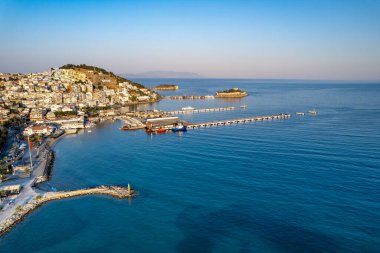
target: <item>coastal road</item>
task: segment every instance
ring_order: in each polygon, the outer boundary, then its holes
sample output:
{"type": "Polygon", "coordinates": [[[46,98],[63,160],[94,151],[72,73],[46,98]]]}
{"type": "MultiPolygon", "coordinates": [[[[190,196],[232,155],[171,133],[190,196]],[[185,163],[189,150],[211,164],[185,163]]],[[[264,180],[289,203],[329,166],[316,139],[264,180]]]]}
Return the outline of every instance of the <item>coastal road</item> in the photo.
{"type": "MultiPolygon", "coordinates": [[[[36,178],[43,175],[47,160],[47,154],[48,152],[46,148],[46,140],[39,148],[40,150],[38,158],[36,158],[37,150],[35,149],[32,150],[32,157],[34,162],[33,166],[33,170],[30,177],[23,179],[18,179],[6,181],[1,183],[0,186],[3,186],[19,184],[22,185],[22,189],[19,195],[14,196],[10,196],[7,200],[3,200],[3,208],[0,212],[0,223],[1,223],[15,212],[15,208],[20,205],[21,207],[27,203],[37,196],[38,194],[32,186],[36,178]],[[11,205],[8,204],[11,200],[15,201],[11,205]]],[[[24,160],[29,164],[30,160],[29,159],[29,152],[27,151],[24,155],[24,160]]]]}

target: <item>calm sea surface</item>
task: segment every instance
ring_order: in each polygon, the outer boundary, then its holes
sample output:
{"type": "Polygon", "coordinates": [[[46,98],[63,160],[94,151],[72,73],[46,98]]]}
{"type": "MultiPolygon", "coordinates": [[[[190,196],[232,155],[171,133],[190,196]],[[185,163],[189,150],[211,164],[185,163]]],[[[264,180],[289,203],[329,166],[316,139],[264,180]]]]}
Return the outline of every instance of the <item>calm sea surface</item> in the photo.
{"type": "Polygon", "coordinates": [[[140,195],[131,201],[102,196],[90,196],[48,203],[29,216],[9,233],[0,239],[0,252],[166,252],[376,252],[380,252],[380,85],[360,83],[244,80],[170,80],[146,79],[137,81],[149,86],[165,83],[179,83],[181,90],[162,94],[212,94],[218,90],[237,87],[247,90],[251,95],[241,100],[186,100],[178,101],[164,100],[151,106],[139,106],[139,110],[152,108],[172,110],[187,106],[201,108],[236,106],[236,111],[186,115],[184,119],[194,122],[245,117],[275,113],[292,113],[317,108],[318,116],[293,117],[289,119],[193,130],[180,134],[170,133],[151,136],[142,131],[126,132],[117,130],[123,122],[103,123],[94,128],[91,134],[87,132],[65,138],[56,145],[56,159],[52,180],[43,187],[65,190],[107,184],[126,185],[129,181],[140,195]],[[238,107],[243,104],[249,106],[245,111],[238,107]]]}

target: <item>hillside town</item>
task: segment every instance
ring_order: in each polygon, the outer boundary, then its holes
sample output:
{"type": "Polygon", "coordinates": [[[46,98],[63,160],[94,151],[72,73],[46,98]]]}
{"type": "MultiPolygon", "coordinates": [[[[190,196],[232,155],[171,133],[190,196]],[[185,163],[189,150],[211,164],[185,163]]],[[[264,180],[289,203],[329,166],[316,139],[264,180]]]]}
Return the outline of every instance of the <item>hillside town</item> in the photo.
{"type": "Polygon", "coordinates": [[[5,206],[1,198],[14,194],[18,194],[22,188],[29,189],[36,181],[45,179],[48,173],[49,167],[54,157],[50,147],[53,141],[64,134],[76,133],[80,129],[90,127],[99,119],[117,116],[129,105],[156,102],[161,98],[159,94],[139,84],[97,67],[83,65],[73,65],[69,64],[58,68],[52,68],[47,71],[39,73],[21,74],[0,73],[0,210],[5,206]]]}
{"type": "MultiPolygon", "coordinates": [[[[65,65],[73,68],[64,68],[65,66],[40,73],[24,74],[8,74],[0,73],[0,123],[5,123],[14,117],[22,122],[40,123],[56,123],[65,129],[74,128],[83,128],[85,123],[84,118],[87,116],[93,116],[106,110],[136,103],[153,102],[159,100],[159,94],[138,84],[117,76],[112,73],[99,68],[85,65],[65,65]]],[[[49,131],[49,129],[42,129],[40,127],[35,129],[37,131],[49,131]]],[[[33,133],[28,128],[28,134],[33,133]]]]}
{"type": "Polygon", "coordinates": [[[21,117],[27,117],[30,115],[31,120],[40,121],[44,119],[54,119],[57,114],[85,111],[89,108],[110,107],[129,104],[139,102],[153,102],[157,100],[159,95],[153,91],[142,86],[139,87],[128,81],[120,81],[116,83],[113,76],[103,71],[95,72],[94,70],[82,69],[65,69],[59,68],[40,73],[24,74],[6,74],[0,73],[0,121],[3,122],[18,113],[21,117]],[[97,80],[94,82],[95,76],[97,80]]]}

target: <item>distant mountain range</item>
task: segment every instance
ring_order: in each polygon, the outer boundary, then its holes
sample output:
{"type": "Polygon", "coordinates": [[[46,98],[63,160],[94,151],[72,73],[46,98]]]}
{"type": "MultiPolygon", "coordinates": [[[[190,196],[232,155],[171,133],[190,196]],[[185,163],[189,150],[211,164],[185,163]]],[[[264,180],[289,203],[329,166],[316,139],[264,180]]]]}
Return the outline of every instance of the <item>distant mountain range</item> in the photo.
{"type": "Polygon", "coordinates": [[[121,74],[121,76],[124,76],[130,78],[203,78],[203,76],[196,73],[190,72],[186,72],[166,71],[149,71],[147,72],[140,73],[134,74],[121,74]]]}

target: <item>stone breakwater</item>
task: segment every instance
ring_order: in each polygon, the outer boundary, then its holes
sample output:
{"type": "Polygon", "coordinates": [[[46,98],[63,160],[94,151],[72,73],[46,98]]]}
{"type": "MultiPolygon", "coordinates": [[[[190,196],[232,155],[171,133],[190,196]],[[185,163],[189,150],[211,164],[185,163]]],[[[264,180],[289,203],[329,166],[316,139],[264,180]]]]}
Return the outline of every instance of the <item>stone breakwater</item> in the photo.
{"type": "Polygon", "coordinates": [[[43,195],[45,196],[38,196],[20,208],[16,208],[15,213],[0,224],[0,237],[12,229],[16,225],[23,220],[23,218],[36,209],[46,203],[50,201],[80,196],[89,195],[109,195],[113,197],[121,199],[124,198],[129,198],[135,196],[134,191],[129,192],[127,188],[123,187],[113,186],[99,186],[99,187],[84,189],[70,191],[60,192],[48,192],[43,195]]]}

